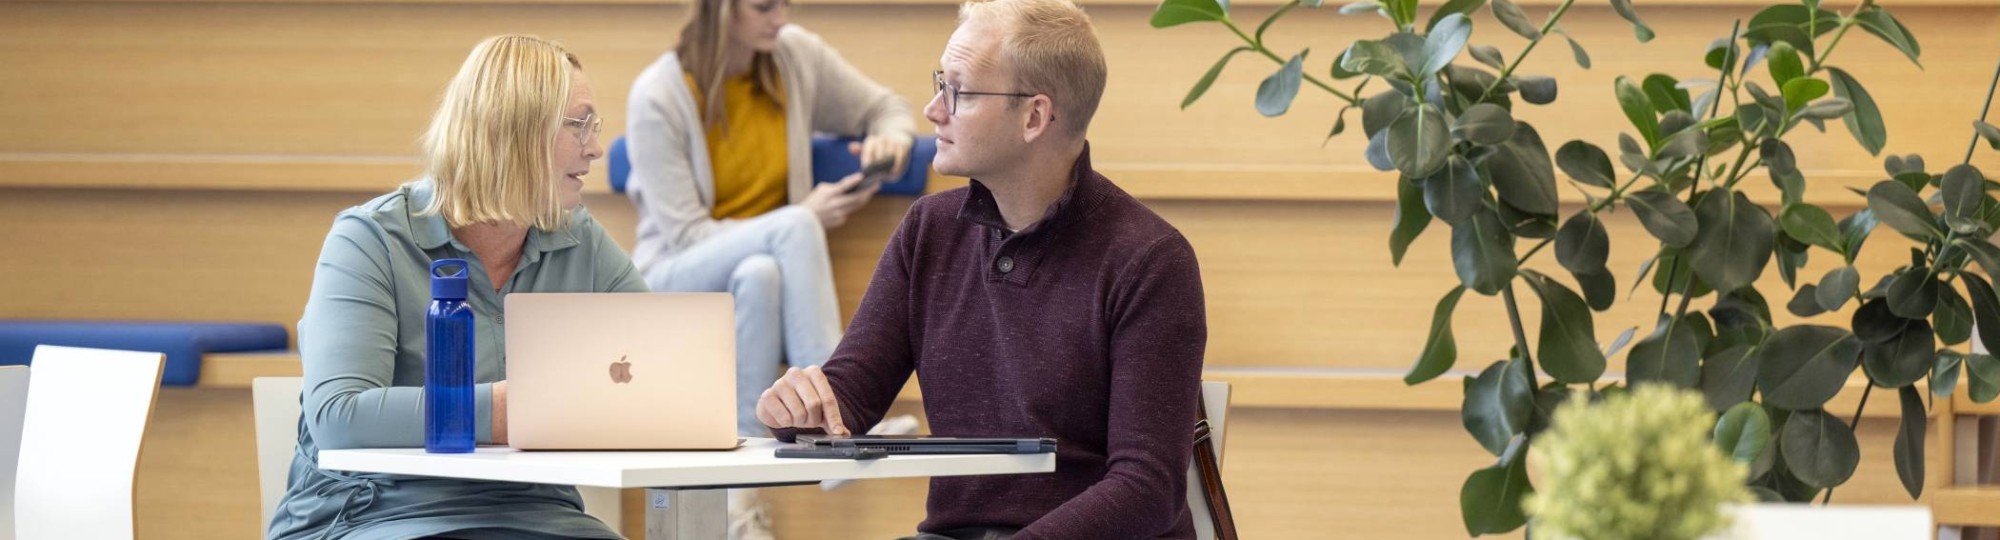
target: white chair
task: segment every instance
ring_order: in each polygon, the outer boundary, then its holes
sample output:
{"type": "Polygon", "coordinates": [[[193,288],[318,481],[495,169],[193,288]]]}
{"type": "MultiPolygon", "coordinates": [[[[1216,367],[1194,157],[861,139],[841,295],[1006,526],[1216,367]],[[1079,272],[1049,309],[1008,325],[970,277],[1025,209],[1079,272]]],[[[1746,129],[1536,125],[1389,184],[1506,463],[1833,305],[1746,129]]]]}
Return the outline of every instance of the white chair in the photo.
{"type": "Polygon", "coordinates": [[[260,536],[270,522],[276,506],[287,488],[288,473],[297,445],[297,424],[299,420],[302,377],[259,377],[252,380],[253,408],[262,514],[262,520],[256,530],[260,536]]]}
{"type": "Polygon", "coordinates": [[[15,539],[14,522],[14,506],[15,476],[20,453],[20,446],[29,379],[29,368],[25,366],[0,366],[0,540],[11,540],[15,539]]]}
{"type": "Polygon", "coordinates": [[[134,538],[134,478],[143,437],[158,391],[164,357],[162,353],[42,346],[36,348],[32,364],[33,376],[27,392],[14,504],[16,533],[19,540],[126,539],[134,538]]]}
{"type": "MultiPolygon", "coordinates": [[[[262,377],[252,380],[262,516],[258,530],[260,534],[269,523],[278,503],[287,489],[288,475],[297,446],[297,424],[301,410],[300,398],[303,379],[299,377],[262,377]]],[[[579,487],[586,511],[617,530],[621,525],[620,490],[609,488],[579,487]]]]}
{"type": "MultiPolygon", "coordinates": [[[[1201,390],[1210,430],[1210,441],[1219,464],[1223,456],[1230,389],[1229,382],[1213,381],[1202,381],[1201,390]]],[[[1216,534],[1207,503],[1207,495],[1201,490],[1201,478],[1197,465],[1191,463],[1187,476],[1187,496],[1198,540],[1215,540],[1216,534]]]]}

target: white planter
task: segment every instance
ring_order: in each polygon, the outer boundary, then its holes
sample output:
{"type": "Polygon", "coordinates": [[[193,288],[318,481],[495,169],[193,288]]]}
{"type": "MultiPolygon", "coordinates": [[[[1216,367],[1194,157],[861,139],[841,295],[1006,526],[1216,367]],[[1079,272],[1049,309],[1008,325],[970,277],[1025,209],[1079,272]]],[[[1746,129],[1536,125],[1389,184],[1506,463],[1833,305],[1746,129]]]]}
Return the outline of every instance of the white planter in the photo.
{"type": "Polygon", "coordinates": [[[1813,505],[1761,503],[1734,507],[1736,519],[1733,528],[1727,532],[1711,536],[1710,540],[1930,540],[1936,535],[1929,508],[1924,506],[1880,506],[1846,505],[1820,506],[1813,505]]]}

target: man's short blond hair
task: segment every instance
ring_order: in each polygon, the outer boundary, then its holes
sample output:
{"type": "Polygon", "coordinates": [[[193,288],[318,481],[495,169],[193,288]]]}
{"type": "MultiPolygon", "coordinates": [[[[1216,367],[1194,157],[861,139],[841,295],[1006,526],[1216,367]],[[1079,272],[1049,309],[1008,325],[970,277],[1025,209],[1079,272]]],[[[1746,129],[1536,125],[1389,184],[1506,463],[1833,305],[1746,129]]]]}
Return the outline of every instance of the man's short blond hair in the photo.
{"type": "Polygon", "coordinates": [[[1072,136],[1083,137],[1102,97],[1107,71],[1104,55],[1088,15],[1072,0],[969,0],[960,7],[959,24],[977,19],[999,24],[1003,30],[1000,52],[1013,66],[1016,88],[1011,91],[1048,95],[1053,103],[1056,121],[1072,136]]]}
{"type": "Polygon", "coordinates": [[[435,197],[423,213],[442,216],[452,228],[483,222],[499,222],[554,231],[567,225],[570,209],[560,206],[554,152],[568,104],[574,70],[582,69],[576,57],[554,42],[527,35],[503,35],[486,38],[475,47],[446,88],[422,143],[425,170],[436,186],[435,197]]]}

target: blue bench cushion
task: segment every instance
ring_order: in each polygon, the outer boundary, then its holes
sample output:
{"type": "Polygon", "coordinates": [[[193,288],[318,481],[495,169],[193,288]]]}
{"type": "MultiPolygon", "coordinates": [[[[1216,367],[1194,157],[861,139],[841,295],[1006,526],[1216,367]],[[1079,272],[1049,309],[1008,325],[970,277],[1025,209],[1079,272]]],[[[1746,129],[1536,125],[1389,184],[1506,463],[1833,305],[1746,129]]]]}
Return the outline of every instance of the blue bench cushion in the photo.
{"type": "MultiPolygon", "coordinates": [[[[822,136],[815,136],[812,142],[812,170],[815,183],[834,182],[861,169],[859,159],[848,151],[848,144],[859,139],[822,136]]],[[[913,143],[908,166],[903,176],[895,181],[884,183],[878,193],[888,195],[921,196],[925,192],[930,166],[937,152],[935,136],[917,136],[913,143]]],[[[607,155],[608,180],[613,192],[621,194],[625,192],[631,166],[625,136],[613,140],[607,155]]]]}
{"type": "Polygon", "coordinates": [[[273,324],[170,322],[45,321],[14,320],[0,322],[0,365],[26,365],[30,363],[35,347],[41,344],[109,349],[163,352],[166,358],[161,384],[169,386],[193,386],[199,378],[203,354],[214,352],[236,352],[289,348],[288,332],[284,326],[273,324]]]}

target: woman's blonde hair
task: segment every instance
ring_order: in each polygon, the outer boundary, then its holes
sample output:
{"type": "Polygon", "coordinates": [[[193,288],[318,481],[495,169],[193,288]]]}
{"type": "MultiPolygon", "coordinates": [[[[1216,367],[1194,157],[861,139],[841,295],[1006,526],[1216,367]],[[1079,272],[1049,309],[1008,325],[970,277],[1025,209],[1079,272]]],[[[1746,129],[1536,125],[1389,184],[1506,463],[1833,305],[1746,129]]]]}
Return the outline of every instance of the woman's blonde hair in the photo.
{"type": "MultiPolygon", "coordinates": [[[[691,0],[687,17],[675,53],[683,68],[692,75],[697,89],[705,102],[700,116],[704,126],[721,126],[725,135],[728,131],[722,95],[730,45],[729,33],[734,14],[732,10],[738,3],[752,0],[691,0]]],[[[776,62],[771,53],[760,51],[753,53],[750,74],[758,90],[771,98],[782,107],[786,103],[780,87],[776,62]]]]}
{"type": "Polygon", "coordinates": [[[1066,133],[1079,137],[1083,136],[1099,104],[1107,78],[1106,60],[1089,16],[1072,0],[968,0],[960,6],[959,21],[961,25],[976,19],[997,23],[1005,30],[1000,49],[1012,65],[1016,87],[1012,92],[1040,93],[1050,96],[1057,117],[1062,118],[1066,133]]]}
{"type": "Polygon", "coordinates": [[[480,41],[445,88],[439,106],[421,143],[428,176],[436,183],[436,195],[423,213],[441,215],[452,228],[483,222],[501,222],[553,231],[567,225],[570,209],[560,206],[554,152],[570,97],[573,71],[581,69],[580,60],[556,43],[528,35],[500,35],[480,41]]]}

